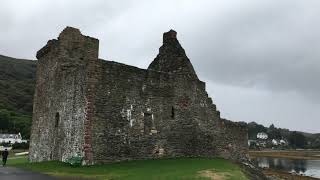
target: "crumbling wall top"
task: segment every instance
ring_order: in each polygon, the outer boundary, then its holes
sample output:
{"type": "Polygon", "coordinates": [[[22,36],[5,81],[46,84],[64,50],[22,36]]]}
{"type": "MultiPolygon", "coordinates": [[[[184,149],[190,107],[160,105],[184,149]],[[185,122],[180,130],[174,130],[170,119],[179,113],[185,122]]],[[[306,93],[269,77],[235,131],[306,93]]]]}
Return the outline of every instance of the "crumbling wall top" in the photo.
{"type": "Polygon", "coordinates": [[[52,50],[60,45],[61,45],[67,48],[74,48],[74,46],[77,46],[77,42],[78,43],[86,41],[94,41],[94,43],[98,43],[98,39],[97,39],[87,36],[82,35],[82,34],[79,29],[67,26],[59,35],[60,36],[56,39],[49,40],[45,46],[38,51],[36,56],[38,60],[39,59],[40,59],[52,50]]]}
{"type": "Polygon", "coordinates": [[[36,55],[36,58],[39,59],[40,59],[49,52],[50,52],[51,49],[58,46],[58,40],[54,39],[50,40],[49,40],[45,46],[39,50],[38,51],[36,55]]]}
{"type": "Polygon", "coordinates": [[[163,41],[164,45],[166,43],[170,43],[168,42],[177,40],[177,32],[171,29],[170,31],[164,33],[163,36],[163,41]]]}
{"type": "Polygon", "coordinates": [[[242,129],[245,129],[246,131],[247,127],[247,123],[243,122],[235,122],[230,120],[224,119],[222,118],[221,120],[224,125],[224,126],[232,128],[231,127],[242,129]]]}
{"type": "Polygon", "coordinates": [[[80,31],[79,29],[67,26],[59,35],[58,40],[76,40],[82,37],[83,36],[80,31]]]}

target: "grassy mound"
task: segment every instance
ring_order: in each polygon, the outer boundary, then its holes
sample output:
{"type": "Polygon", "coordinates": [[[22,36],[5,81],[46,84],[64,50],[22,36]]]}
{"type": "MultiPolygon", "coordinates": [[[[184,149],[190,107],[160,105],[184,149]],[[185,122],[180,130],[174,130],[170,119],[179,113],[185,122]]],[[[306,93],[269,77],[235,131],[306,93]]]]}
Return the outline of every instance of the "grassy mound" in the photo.
{"type": "Polygon", "coordinates": [[[72,167],[64,163],[55,161],[38,163],[28,163],[26,158],[20,158],[16,159],[12,159],[8,161],[9,165],[55,176],[68,177],[77,177],[97,179],[130,179],[134,180],[151,179],[205,179],[228,180],[244,180],[248,179],[241,170],[239,166],[227,160],[217,158],[213,159],[199,158],[186,158],[172,159],[150,160],[142,160],[122,162],[100,165],[81,167],[72,167]]]}

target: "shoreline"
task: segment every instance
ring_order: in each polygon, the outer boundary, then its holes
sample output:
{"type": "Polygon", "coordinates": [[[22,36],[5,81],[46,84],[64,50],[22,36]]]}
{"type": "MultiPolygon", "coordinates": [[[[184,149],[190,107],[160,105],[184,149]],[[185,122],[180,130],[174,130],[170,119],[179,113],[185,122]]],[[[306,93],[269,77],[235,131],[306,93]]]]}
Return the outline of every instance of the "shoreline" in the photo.
{"type": "Polygon", "coordinates": [[[288,172],[279,170],[269,169],[263,169],[262,172],[268,177],[272,178],[276,180],[280,179],[301,180],[319,180],[319,178],[318,178],[307,176],[292,174],[288,172]]]}
{"type": "MultiPolygon", "coordinates": [[[[266,157],[279,158],[283,158],[299,160],[320,160],[320,151],[318,150],[264,150],[260,151],[254,150],[255,151],[251,150],[249,153],[250,159],[254,159],[258,157],[266,157]]],[[[285,171],[268,168],[263,168],[262,171],[266,176],[271,177],[271,178],[276,180],[280,179],[301,180],[315,180],[320,179],[314,177],[301,175],[297,174],[293,174],[285,171]]]]}
{"type": "Polygon", "coordinates": [[[292,159],[305,160],[320,160],[320,151],[318,150],[265,150],[259,151],[255,150],[251,150],[250,152],[249,150],[249,157],[253,159],[257,157],[265,157],[284,158],[292,159]]]}

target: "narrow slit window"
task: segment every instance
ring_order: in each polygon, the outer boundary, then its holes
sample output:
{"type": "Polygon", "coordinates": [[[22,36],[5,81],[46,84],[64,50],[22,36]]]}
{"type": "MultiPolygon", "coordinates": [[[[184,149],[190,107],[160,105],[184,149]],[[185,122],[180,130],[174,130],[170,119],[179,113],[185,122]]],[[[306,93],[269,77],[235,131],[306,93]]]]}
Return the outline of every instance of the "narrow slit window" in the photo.
{"type": "Polygon", "coordinates": [[[172,105],[171,112],[171,118],[174,119],[175,117],[175,110],[173,106],[172,105]]]}
{"type": "Polygon", "coordinates": [[[145,133],[149,133],[152,127],[152,114],[150,113],[144,113],[144,131],[145,133]]]}
{"type": "Polygon", "coordinates": [[[55,127],[58,127],[60,119],[60,116],[58,111],[55,116],[55,127]]]}

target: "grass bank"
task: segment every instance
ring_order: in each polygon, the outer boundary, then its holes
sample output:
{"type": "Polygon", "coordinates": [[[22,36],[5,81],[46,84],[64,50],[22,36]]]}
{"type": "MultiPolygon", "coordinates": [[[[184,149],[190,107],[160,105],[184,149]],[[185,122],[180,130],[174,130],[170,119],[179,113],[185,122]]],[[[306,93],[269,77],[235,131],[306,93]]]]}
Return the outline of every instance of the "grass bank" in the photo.
{"type": "Polygon", "coordinates": [[[64,163],[55,161],[38,163],[28,163],[26,157],[11,159],[8,161],[8,165],[56,176],[61,177],[77,177],[102,180],[109,179],[129,179],[133,180],[152,179],[205,179],[228,180],[246,180],[248,179],[241,170],[241,169],[238,165],[226,160],[217,158],[213,159],[199,158],[186,158],[172,159],[150,160],[142,160],[122,162],[100,165],[81,167],[72,167],[64,163]]]}

